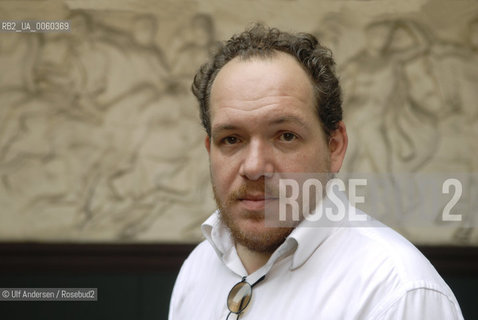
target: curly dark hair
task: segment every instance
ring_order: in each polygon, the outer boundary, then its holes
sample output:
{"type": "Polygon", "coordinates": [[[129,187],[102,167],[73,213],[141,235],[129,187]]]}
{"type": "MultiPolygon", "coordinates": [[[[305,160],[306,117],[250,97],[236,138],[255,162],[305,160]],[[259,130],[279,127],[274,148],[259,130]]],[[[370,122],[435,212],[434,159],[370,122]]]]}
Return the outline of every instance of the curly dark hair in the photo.
{"type": "Polygon", "coordinates": [[[208,135],[211,136],[211,128],[209,108],[210,95],[213,82],[217,74],[226,63],[236,57],[247,59],[254,57],[272,57],[279,51],[287,53],[295,57],[310,77],[315,91],[317,113],[323,129],[328,137],[337,127],[342,118],[342,106],[341,91],[338,79],[335,73],[335,64],[330,50],[320,44],[313,35],[306,33],[293,34],[281,31],[275,28],[270,28],[261,24],[256,24],[245,31],[218,45],[217,51],[208,62],[201,66],[194,78],[191,90],[199,102],[201,122],[208,135]]]}

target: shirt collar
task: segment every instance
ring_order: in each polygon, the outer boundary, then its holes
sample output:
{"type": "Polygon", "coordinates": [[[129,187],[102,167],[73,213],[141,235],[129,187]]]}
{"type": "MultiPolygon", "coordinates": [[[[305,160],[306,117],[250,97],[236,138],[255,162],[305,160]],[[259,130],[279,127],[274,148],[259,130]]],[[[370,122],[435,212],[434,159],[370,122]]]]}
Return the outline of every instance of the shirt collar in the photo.
{"type": "MultiPolygon", "coordinates": [[[[343,226],[346,219],[338,222],[328,221],[324,222],[325,218],[318,221],[304,220],[297,226],[277,250],[273,254],[264,268],[268,270],[271,268],[273,263],[282,257],[293,254],[292,261],[290,268],[292,270],[299,268],[305,263],[327,238],[331,236],[337,229],[343,226]]],[[[237,255],[231,233],[228,228],[224,225],[219,216],[219,212],[217,209],[201,226],[202,233],[214,249],[219,258],[225,263],[227,267],[237,274],[242,275],[246,274],[245,269],[239,267],[231,262],[231,256],[237,255]]],[[[323,201],[316,210],[322,210],[335,206],[329,198],[325,197],[323,201]]],[[[350,205],[345,194],[341,192],[334,192],[338,199],[344,203],[346,210],[350,205]]]]}
{"type": "Polygon", "coordinates": [[[201,226],[201,230],[206,239],[207,239],[214,249],[219,257],[222,258],[224,254],[234,246],[233,240],[229,230],[227,228],[222,222],[219,216],[219,210],[216,210],[201,226]]]}

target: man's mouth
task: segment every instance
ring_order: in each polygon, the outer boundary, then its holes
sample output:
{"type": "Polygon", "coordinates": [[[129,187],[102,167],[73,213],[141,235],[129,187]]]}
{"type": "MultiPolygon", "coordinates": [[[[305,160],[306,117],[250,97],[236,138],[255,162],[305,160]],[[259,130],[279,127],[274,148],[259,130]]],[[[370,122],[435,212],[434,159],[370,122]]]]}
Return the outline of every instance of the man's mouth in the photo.
{"type": "Polygon", "coordinates": [[[264,210],[265,207],[267,203],[279,199],[276,197],[270,196],[262,194],[258,194],[254,195],[252,194],[251,194],[241,197],[238,199],[242,206],[246,208],[247,210],[254,211],[264,210]]]}

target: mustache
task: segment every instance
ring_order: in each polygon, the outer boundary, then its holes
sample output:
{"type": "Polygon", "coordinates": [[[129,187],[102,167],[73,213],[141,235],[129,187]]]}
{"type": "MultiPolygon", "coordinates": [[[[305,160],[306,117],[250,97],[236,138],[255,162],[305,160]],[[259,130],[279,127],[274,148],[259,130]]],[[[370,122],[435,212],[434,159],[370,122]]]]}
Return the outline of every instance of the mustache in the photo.
{"type": "Polygon", "coordinates": [[[238,189],[234,190],[229,197],[228,201],[234,201],[238,200],[243,199],[248,195],[263,195],[267,198],[279,198],[279,193],[278,186],[274,186],[270,183],[266,183],[264,177],[256,181],[247,181],[241,185],[238,189]]]}

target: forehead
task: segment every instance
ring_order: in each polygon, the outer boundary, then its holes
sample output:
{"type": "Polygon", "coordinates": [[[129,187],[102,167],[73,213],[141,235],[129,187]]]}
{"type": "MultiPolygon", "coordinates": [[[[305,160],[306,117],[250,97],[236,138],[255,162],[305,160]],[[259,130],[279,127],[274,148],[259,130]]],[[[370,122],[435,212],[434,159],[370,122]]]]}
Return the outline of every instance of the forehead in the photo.
{"type": "Polygon", "coordinates": [[[309,76],[296,59],[290,55],[282,52],[278,52],[271,57],[254,57],[246,60],[236,57],[226,64],[218,73],[212,85],[210,98],[211,116],[220,109],[226,107],[241,108],[245,110],[252,109],[279,101],[285,102],[289,101],[306,105],[313,107],[315,103],[313,86],[309,76]]]}

